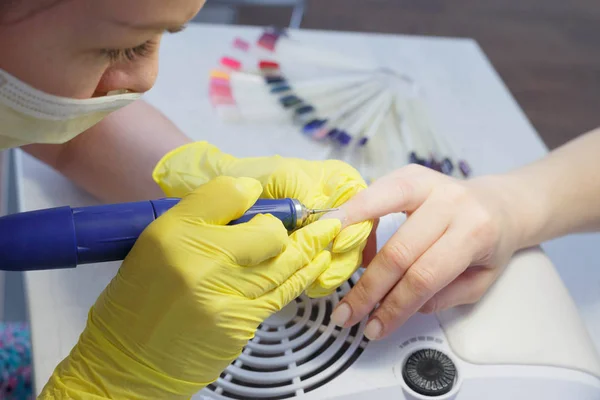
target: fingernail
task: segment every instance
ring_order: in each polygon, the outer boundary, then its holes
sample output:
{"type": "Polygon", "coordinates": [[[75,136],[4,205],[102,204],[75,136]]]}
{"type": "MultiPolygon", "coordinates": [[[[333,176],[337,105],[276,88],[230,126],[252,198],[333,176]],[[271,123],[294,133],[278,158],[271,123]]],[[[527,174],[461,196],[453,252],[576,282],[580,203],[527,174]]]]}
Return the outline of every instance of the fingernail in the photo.
{"type": "Polygon", "coordinates": [[[376,340],[380,335],[382,330],[382,326],[381,322],[377,319],[374,319],[368,323],[364,332],[364,335],[370,340],[376,340]]]}
{"type": "Polygon", "coordinates": [[[349,319],[351,314],[351,309],[349,305],[345,303],[341,303],[343,304],[338,305],[331,315],[331,320],[338,326],[343,327],[349,319]]]}
{"type": "Polygon", "coordinates": [[[346,212],[342,209],[338,209],[338,210],[327,213],[322,215],[320,219],[338,219],[342,224],[342,228],[345,228],[347,224],[347,217],[346,212]]]}

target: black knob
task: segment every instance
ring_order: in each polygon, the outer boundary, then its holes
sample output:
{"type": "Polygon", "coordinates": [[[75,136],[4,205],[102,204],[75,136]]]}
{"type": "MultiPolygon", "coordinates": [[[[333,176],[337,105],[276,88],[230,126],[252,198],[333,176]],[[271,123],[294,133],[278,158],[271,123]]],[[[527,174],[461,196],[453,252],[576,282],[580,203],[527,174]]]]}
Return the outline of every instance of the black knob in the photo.
{"type": "Polygon", "coordinates": [[[406,361],[403,370],[403,377],[408,386],[417,393],[427,396],[439,396],[448,393],[452,388],[455,382],[456,374],[456,367],[450,358],[440,351],[432,349],[422,349],[411,354],[406,361]]]}

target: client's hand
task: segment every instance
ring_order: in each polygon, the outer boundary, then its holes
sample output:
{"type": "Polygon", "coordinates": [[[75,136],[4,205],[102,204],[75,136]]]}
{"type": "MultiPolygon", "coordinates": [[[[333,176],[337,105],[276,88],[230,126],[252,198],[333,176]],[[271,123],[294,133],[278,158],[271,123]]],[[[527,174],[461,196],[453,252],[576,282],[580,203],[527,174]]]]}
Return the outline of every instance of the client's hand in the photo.
{"type": "Polygon", "coordinates": [[[370,339],[383,338],[402,324],[417,311],[428,313],[459,305],[477,301],[495,280],[518,246],[519,227],[511,210],[519,206],[513,202],[517,196],[507,177],[493,176],[464,181],[454,179],[421,166],[410,165],[384,177],[343,205],[335,215],[342,220],[344,226],[396,212],[407,212],[407,220],[374,258],[357,284],[337,307],[332,317],[339,325],[350,326],[358,322],[380,304],[371,317],[365,332],[370,339]]]}
{"type": "MultiPolygon", "coordinates": [[[[313,161],[276,156],[251,158],[237,158],[221,152],[215,147],[205,142],[196,142],[181,147],[166,155],[158,164],[153,174],[154,179],[168,196],[180,197],[217,176],[249,177],[259,180],[263,186],[262,198],[296,198],[309,208],[331,208],[341,205],[365,188],[366,184],[358,172],[348,164],[337,160],[313,161]]],[[[369,219],[346,228],[338,235],[333,244],[331,264],[307,291],[310,297],[321,297],[329,294],[350,277],[361,264],[362,254],[373,225],[369,219]]]]}
{"type": "Polygon", "coordinates": [[[341,228],[338,220],[318,221],[289,235],[280,220],[268,215],[259,215],[243,225],[227,226],[230,221],[239,217],[256,202],[263,189],[258,181],[248,178],[220,177],[200,186],[154,222],[143,232],[117,274],[90,310],[87,325],[72,353],[58,366],[42,394],[40,399],[188,399],[203,387],[217,379],[219,375],[240,353],[257,328],[265,319],[301,294],[330,265],[330,253],[325,250],[341,228]]]}

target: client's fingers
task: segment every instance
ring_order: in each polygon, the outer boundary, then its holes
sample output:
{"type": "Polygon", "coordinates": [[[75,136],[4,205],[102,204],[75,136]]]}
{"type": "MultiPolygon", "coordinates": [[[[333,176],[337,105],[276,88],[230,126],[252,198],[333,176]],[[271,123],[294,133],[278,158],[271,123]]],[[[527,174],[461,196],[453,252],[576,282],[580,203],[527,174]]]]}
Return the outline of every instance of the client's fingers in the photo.
{"type": "Polygon", "coordinates": [[[420,308],[419,312],[424,313],[433,313],[437,312],[461,305],[474,303],[478,301],[497,278],[501,271],[497,268],[477,267],[473,267],[468,269],[464,272],[452,282],[436,294],[420,308]]]}
{"type": "Polygon", "coordinates": [[[469,232],[456,232],[451,228],[408,269],[398,284],[385,297],[382,303],[374,312],[365,330],[365,335],[372,340],[383,338],[403,324],[429,300],[439,291],[459,276],[470,264],[472,260],[472,250],[466,245],[469,232]]]}
{"type": "Polygon", "coordinates": [[[373,227],[369,236],[366,244],[362,254],[362,265],[366,267],[371,263],[375,256],[377,252],[377,238],[376,233],[379,223],[379,217],[374,222],[373,227]]]}
{"type": "Polygon", "coordinates": [[[335,323],[342,326],[351,326],[365,317],[388,293],[404,275],[409,268],[443,235],[451,219],[451,213],[446,207],[440,207],[438,202],[434,199],[430,199],[409,218],[387,242],[369,265],[361,278],[334,311],[332,318],[335,323]]]}
{"type": "Polygon", "coordinates": [[[339,210],[325,215],[323,218],[338,218],[344,227],[363,221],[375,219],[391,213],[407,211],[411,212],[417,209],[429,195],[433,187],[442,180],[449,178],[423,167],[415,165],[410,165],[383,177],[376,181],[368,188],[359,192],[351,199],[341,206],[339,210]]]}

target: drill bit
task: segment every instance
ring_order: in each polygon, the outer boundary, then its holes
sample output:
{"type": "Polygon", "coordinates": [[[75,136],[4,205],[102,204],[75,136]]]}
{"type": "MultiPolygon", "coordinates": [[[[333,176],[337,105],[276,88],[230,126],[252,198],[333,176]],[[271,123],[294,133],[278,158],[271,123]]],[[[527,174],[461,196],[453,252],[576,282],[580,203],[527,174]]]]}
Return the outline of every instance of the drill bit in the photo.
{"type": "Polygon", "coordinates": [[[295,227],[298,228],[305,226],[309,221],[313,219],[312,216],[316,214],[320,214],[325,213],[332,211],[336,211],[338,208],[318,209],[312,209],[305,206],[297,199],[293,199],[292,201],[294,205],[296,211],[295,215],[296,219],[295,227]]]}
{"type": "Polygon", "coordinates": [[[331,212],[336,211],[339,209],[337,208],[331,208],[327,209],[308,209],[307,211],[309,215],[331,212]]]}

